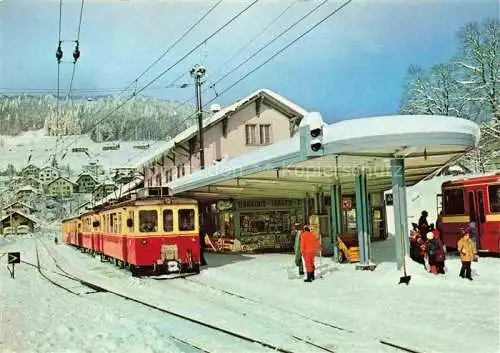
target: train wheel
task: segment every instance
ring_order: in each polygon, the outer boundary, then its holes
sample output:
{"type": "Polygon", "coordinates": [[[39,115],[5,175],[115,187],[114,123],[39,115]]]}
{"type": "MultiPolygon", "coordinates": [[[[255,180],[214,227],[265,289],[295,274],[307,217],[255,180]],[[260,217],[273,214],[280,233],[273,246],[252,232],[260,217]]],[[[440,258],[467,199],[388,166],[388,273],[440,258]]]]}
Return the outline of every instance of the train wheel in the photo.
{"type": "Polygon", "coordinates": [[[193,264],[193,269],[194,273],[199,274],[200,272],[200,266],[199,264],[195,264],[194,266],[193,264]]]}

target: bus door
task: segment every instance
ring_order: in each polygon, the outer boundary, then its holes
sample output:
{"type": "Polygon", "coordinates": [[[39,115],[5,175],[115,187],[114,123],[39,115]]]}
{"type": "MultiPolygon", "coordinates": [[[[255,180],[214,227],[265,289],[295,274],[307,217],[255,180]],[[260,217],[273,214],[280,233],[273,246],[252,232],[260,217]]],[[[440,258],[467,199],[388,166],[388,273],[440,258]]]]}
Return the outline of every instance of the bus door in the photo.
{"type": "Polygon", "coordinates": [[[485,230],[485,223],[486,221],[484,205],[484,195],[482,190],[475,189],[477,190],[469,191],[469,207],[470,221],[475,223],[475,236],[475,245],[477,249],[481,249],[483,246],[482,236],[485,230]]]}
{"type": "Polygon", "coordinates": [[[486,240],[486,230],[485,228],[486,224],[485,205],[485,201],[484,194],[483,190],[476,190],[476,198],[478,209],[478,218],[476,223],[477,233],[476,248],[479,249],[487,248],[485,240],[486,240]]]}

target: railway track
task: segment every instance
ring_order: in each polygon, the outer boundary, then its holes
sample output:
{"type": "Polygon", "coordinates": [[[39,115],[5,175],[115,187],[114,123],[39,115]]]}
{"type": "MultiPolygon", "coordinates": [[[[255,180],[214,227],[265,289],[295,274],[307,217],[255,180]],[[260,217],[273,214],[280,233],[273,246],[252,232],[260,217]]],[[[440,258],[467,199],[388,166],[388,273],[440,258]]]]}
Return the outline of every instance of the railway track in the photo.
{"type": "MultiPolygon", "coordinates": [[[[119,292],[105,288],[97,284],[92,283],[72,275],[63,269],[58,263],[56,259],[45,244],[40,240],[35,239],[35,251],[37,263],[33,264],[26,261],[21,262],[35,268],[36,268],[42,277],[49,282],[65,291],[77,296],[99,292],[105,292],[156,311],[158,311],[181,320],[209,329],[218,333],[226,335],[246,343],[256,344],[275,352],[286,353],[294,353],[294,351],[277,346],[260,339],[247,336],[234,331],[221,328],[211,324],[158,306],[119,292]],[[38,242],[44,247],[47,254],[52,260],[58,271],[51,270],[41,265],[40,256],[40,250],[38,242]],[[89,288],[94,291],[88,291],[89,288]]],[[[321,346],[300,337],[290,335],[290,341],[304,344],[312,349],[316,348],[324,352],[334,353],[335,351],[327,347],[321,346]]],[[[200,345],[178,337],[170,336],[175,340],[183,344],[202,352],[211,353],[200,347],[200,345]]]]}
{"type": "MultiPolygon", "coordinates": [[[[304,320],[312,321],[312,322],[331,328],[348,333],[355,333],[355,331],[348,329],[335,325],[319,320],[306,316],[296,312],[285,310],[281,308],[260,302],[260,301],[223,289],[204,283],[198,282],[186,277],[182,277],[185,281],[209,288],[227,295],[236,297],[246,301],[254,303],[263,306],[271,308],[274,310],[299,317],[304,320]]],[[[410,348],[404,346],[396,343],[385,340],[378,340],[379,343],[385,346],[391,347],[400,351],[411,353],[421,353],[420,351],[410,348]]],[[[293,336],[294,338],[299,339],[299,337],[293,336]]]]}

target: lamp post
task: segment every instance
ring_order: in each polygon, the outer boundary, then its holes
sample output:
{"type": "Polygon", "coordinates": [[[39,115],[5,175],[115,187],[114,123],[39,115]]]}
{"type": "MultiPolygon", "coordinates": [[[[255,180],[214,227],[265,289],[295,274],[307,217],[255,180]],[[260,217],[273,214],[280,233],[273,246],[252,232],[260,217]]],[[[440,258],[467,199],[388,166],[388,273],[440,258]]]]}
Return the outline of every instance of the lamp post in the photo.
{"type": "Polygon", "coordinates": [[[203,66],[195,65],[190,71],[191,76],[195,79],[195,89],[197,104],[197,116],[198,124],[199,142],[200,164],[200,169],[204,169],[205,164],[204,155],[203,129],[202,106],[201,93],[201,89],[202,79],[206,73],[206,70],[203,66]]]}

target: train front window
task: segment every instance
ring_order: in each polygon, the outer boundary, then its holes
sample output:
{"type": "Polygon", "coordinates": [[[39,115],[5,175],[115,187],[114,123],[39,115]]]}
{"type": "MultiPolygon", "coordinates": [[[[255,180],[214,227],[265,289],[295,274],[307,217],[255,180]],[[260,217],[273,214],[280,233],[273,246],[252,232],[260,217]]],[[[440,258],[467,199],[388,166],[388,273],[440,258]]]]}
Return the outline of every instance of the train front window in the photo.
{"type": "Polygon", "coordinates": [[[488,188],[490,211],[496,213],[500,213],[500,185],[490,185],[488,188]]]}
{"type": "Polygon", "coordinates": [[[461,215],[465,214],[464,194],[462,189],[448,189],[444,190],[443,197],[444,215],[461,215]]]}
{"type": "Polygon", "coordinates": [[[195,229],[195,213],[193,209],[181,209],[178,211],[179,225],[179,230],[182,231],[191,231],[195,229]]]}
{"type": "Polygon", "coordinates": [[[173,230],[173,214],[172,210],[164,210],[163,213],[163,230],[166,232],[172,232],[173,230]]]}
{"type": "Polygon", "coordinates": [[[139,212],[139,223],[140,227],[139,228],[141,233],[150,232],[156,232],[158,229],[158,216],[157,211],[153,210],[147,210],[149,211],[142,210],[140,211],[139,212]]]}

